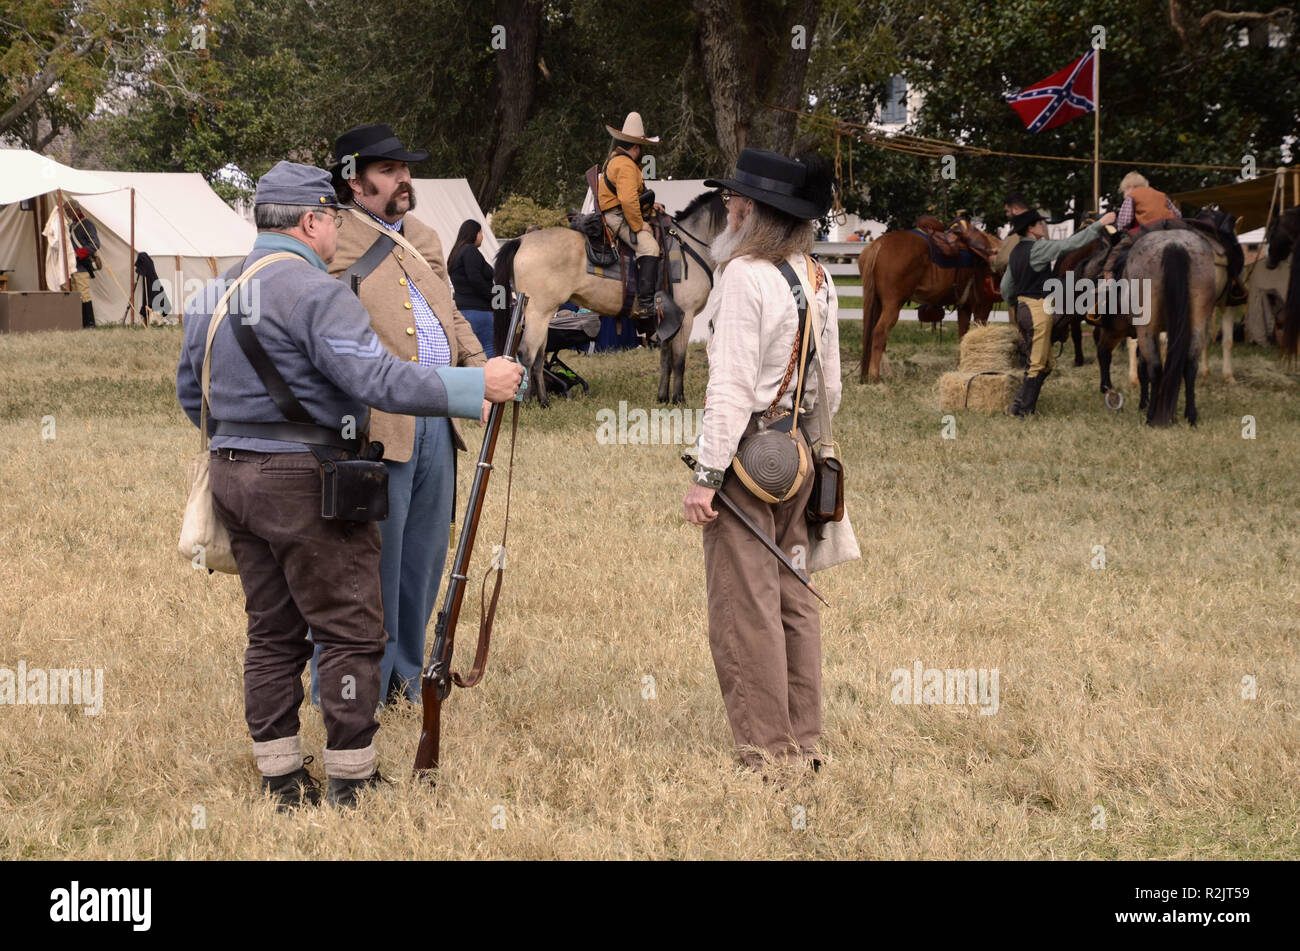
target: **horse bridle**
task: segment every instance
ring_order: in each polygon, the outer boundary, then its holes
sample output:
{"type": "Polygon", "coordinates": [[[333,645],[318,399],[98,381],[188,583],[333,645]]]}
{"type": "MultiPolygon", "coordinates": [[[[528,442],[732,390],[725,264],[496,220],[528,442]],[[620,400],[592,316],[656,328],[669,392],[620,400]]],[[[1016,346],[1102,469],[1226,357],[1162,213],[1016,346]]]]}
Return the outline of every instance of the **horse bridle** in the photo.
{"type": "Polygon", "coordinates": [[[712,288],[713,285],[713,272],[711,267],[695,249],[685,242],[680,240],[683,235],[706,247],[710,243],[703,241],[683,227],[677,219],[670,215],[668,225],[665,229],[667,233],[679,239],[679,243],[685,253],[689,254],[704,270],[712,288]]]}

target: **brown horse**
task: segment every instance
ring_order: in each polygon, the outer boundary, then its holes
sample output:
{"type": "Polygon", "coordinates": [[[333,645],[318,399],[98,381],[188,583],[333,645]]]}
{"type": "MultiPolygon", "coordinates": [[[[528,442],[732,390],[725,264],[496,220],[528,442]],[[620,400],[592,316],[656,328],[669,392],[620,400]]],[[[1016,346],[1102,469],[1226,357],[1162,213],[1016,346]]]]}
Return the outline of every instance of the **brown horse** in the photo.
{"type": "Polygon", "coordinates": [[[956,267],[942,267],[931,260],[930,243],[918,230],[888,231],[869,246],[859,258],[863,308],[863,349],[860,372],[861,382],[879,382],[881,362],[889,333],[897,323],[902,305],[909,300],[922,305],[922,312],[934,320],[935,308],[956,307],[959,337],[968,329],[971,317],[981,324],[986,322],[996,296],[989,294],[985,284],[991,273],[989,264],[1000,245],[999,239],[959,219],[946,233],[960,249],[971,252],[972,264],[956,267]]]}

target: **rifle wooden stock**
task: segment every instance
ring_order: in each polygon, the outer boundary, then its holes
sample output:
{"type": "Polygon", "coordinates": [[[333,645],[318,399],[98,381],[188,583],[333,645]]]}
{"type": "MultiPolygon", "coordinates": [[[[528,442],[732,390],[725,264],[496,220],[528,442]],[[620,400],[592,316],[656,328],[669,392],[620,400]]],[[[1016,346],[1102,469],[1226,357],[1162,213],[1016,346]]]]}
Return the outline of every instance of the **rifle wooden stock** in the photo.
{"type": "MultiPolygon", "coordinates": [[[[453,685],[472,688],[481,678],[486,660],[490,631],[500,587],[502,565],[498,565],[497,583],[492,596],[491,611],[482,616],[478,644],[472,669],[466,678],[451,671],[456,627],[464,598],[468,567],[472,554],[503,416],[508,404],[512,407],[515,428],[518,420],[518,402],[509,401],[492,406],[478,460],[443,604],[438,614],[429,663],[422,676],[423,725],[414,765],[417,774],[436,768],[439,762],[441,708],[453,685]]],[[[512,310],[503,356],[515,357],[518,346],[527,295],[519,294],[512,310]]],[[[482,592],[486,595],[486,575],[482,592]]]]}

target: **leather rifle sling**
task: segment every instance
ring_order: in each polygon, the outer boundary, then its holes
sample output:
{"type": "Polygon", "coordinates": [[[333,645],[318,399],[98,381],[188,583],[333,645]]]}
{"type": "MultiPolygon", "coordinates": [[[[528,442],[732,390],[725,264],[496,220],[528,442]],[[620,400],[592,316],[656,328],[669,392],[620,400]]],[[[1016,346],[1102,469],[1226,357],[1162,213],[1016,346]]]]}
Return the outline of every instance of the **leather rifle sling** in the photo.
{"type": "Polygon", "coordinates": [[[519,403],[515,401],[512,410],[512,427],[507,482],[505,513],[500,551],[500,558],[496,567],[496,578],[489,605],[486,595],[487,576],[493,571],[491,567],[485,572],[481,589],[479,638],[473,663],[468,675],[464,677],[453,671],[451,675],[452,680],[458,687],[469,688],[478,684],[482,678],[485,670],[491,635],[499,598],[505,564],[514,457],[519,411],[519,403]]]}

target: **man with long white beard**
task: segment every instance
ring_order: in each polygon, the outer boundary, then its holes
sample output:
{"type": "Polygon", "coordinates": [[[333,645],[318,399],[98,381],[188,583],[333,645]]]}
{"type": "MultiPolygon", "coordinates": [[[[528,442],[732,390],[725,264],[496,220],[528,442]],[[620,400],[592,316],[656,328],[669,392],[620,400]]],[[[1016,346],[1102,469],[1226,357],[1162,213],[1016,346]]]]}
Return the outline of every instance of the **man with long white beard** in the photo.
{"type": "Polygon", "coordinates": [[[696,474],[683,502],[686,520],[703,527],[710,646],[732,732],[744,765],[760,770],[765,758],[818,767],[816,744],[821,734],[821,661],[819,609],[814,595],[769,552],[729,508],[712,506],[719,489],[790,557],[809,550],[809,528],[804,514],[814,485],[806,471],[781,487],[754,485],[732,462],[742,441],[760,426],[788,427],[806,458],[821,436],[814,423],[821,408],[818,363],[801,343],[811,343],[821,355],[828,415],[837,411],[841,393],[836,293],[824,270],[810,256],[814,241],[813,221],[829,212],[833,180],[826,160],[811,154],[796,159],[748,148],[740,154],[733,177],[705,184],[723,188],[730,223],[709,249],[718,267],[717,283],[702,314],[709,328],[709,376],[696,474]],[[804,420],[792,429],[790,417],[801,389],[804,420]],[[818,337],[812,332],[814,306],[823,330],[818,337]],[[811,299],[806,325],[800,320],[803,301],[811,299]]]}

